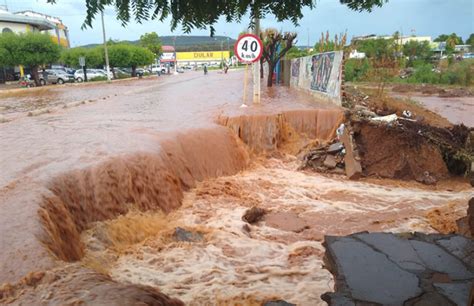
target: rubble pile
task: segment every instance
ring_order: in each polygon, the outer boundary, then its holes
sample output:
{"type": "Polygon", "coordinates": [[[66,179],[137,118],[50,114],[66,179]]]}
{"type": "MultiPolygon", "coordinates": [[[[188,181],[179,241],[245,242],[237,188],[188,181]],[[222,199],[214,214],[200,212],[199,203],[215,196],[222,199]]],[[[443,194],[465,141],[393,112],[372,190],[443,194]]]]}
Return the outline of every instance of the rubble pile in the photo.
{"type": "Polygon", "coordinates": [[[413,118],[412,112],[404,111],[400,117],[395,114],[380,116],[361,105],[356,105],[350,112],[348,116],[348,123],[341,125],[338,130],[338,136],[331,144],[319,145],[308,152],[303,159],[302,168],[312,168],[320,172],[342,173],[342,168],[350,179],[358,179],[361,175],[408,180],[414,180],[428,185],[435,184],[438,180],[448,178],[451,174],[460,176],[468,174],[474,160],[474,131],[463,125],[457,125],[450,128],[443,128],[431,126],[413,118]]]}

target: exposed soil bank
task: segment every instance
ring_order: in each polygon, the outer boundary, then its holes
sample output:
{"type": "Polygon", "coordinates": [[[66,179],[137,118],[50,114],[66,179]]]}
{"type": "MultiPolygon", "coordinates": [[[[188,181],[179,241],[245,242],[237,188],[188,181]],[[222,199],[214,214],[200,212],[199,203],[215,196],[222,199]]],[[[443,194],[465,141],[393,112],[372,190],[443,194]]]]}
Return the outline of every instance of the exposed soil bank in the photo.
{"type": "Polygon", "coordinates": [[[366,175],[374,175],[389,178],[423,181],[430,175],[436,180],[447,178],[450,174],[462,176],[468,169],[473,152],[468,146],[469,129],[464,126],[455,126],[449,129],[433,127],[408,120],[402,120],[393,124],[381,124],[365,121],[353,123],[355,137],[362,159],[361,161],[366,175]]]}

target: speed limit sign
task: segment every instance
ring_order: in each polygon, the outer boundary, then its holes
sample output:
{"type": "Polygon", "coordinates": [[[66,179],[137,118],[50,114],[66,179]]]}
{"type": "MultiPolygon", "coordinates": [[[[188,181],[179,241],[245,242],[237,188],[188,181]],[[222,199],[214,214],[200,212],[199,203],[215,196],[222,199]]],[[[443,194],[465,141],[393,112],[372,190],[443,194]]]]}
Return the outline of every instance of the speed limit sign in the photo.
{"type": "Polygon", "coordinates": [[[261,58],[263,51],[263,46],[262,42],[256,35],[250,34],[247,34],[240,36],[234,47],[234,52],[240,62],[248,63],[252,63],[257,61],[261,58]]]}

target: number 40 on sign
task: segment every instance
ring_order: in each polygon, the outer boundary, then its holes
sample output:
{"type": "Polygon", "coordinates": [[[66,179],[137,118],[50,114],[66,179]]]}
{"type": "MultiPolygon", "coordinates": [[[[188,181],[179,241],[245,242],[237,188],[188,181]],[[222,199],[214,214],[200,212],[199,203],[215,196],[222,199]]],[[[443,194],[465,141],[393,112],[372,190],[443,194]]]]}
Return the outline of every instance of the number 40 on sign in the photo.
{"type": "Polygon", "coordinates": [[[240,36],[234,48],[235,55],[236,55],[240,62],[247,63],[252,63],[257,61],[261,58],[263,50],[263,45],[260,39],[256,35],[250,34],[246,34],[241,36],[240,36]]]}

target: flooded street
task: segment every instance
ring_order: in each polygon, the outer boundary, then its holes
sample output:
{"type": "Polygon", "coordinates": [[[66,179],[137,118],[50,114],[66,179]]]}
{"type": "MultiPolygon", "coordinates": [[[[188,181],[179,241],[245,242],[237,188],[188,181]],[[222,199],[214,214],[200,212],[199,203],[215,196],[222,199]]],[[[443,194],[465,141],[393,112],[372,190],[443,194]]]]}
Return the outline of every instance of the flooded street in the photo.
{"type": "MultiPolygon", "coordinates": [[[[37,96],[0,97],[3,112],[10,121],[0,124],[1,159],[0,196],[0,247],[0,283],[10,283],[0,288],[0,302],[21,304],[85,302],[99,304],[134,303],[164,299],[163,294],[191,305],[255,305],[274,299],[283,299],[299,305],[323,305],[320,295],[334,288],[333,276],[323,266],[323,235],[345,235],[362,231],[422,232],[431,233],[465,214],[467,201],[474,194],[465,181],[451,182],[434,187],[410,182],[399,183],[374,179],[354,182],[341,175],[324,174],[298,170],[301,160],[296,157],[303,146],[332,139],[344,115],[341,108],[314,100],[312,96],[286,88],[273,88],[264,92],[261,105],[242,108],[243,71],[231,71],[227,76],[215,71],[206,76],[195,71],[175,76],[128,81],[120,83],[71,86],[51,89],[51,100],[48,90],[37,96]],[[267,211],[261,221],[248,224],[241,217],[254,205],[267,211]],[[38,104],[51,108],[49,112],[27,115],[38,104]],[[449,216],[432,214],[434,209],[451,211],[449,216]],[[78,100],[82,102],[70,107],[60,106],[78,100]]],[[[251,93],[247,91],[246,102],[250,105],[251,93]]]]}

